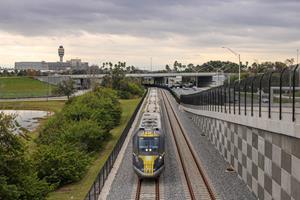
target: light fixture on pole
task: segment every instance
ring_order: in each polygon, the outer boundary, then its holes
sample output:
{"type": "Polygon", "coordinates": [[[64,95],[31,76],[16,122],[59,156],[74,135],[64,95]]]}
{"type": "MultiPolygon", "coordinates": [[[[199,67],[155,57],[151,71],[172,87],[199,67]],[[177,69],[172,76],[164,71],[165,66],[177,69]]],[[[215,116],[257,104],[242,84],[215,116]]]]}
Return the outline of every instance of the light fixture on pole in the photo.
{"type": "Polygon", "coordinates": [[[240,54],[237,53],[231,49],[227,47],[221,47],[228,50],[236,56],[238,57],[239,62],[238,66],[239,64],[239,79],[238,79],[240,83],[241,75],[241,65],[240,54]]]}

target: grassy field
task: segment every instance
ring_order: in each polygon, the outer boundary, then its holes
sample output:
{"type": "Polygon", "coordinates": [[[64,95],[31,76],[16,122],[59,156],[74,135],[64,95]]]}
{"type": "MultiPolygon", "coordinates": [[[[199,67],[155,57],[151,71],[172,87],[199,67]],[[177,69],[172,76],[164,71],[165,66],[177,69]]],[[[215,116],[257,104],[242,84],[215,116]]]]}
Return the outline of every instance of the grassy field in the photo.
{"type": "Polygon", "coordinates": [[[141,99],[137,99],[125,100],[120,100],[122,108],[122,114],[121,121],[120,125],[115,128],[111,131],[112,135],[112,139],[105,145],[103,150],[97,155],[95,155],[95,159],[85,175],[82,180],[76,183],[70,184],[59,189],[51,193],[47,199],[50,200],[82,200],[85,196],[89,190],[95,179],[98,173],[108,157],[117,141],[126,125],[135,109],[141,99]]]}
{"type": "Polygon", "coordinates": [[[34,97],[47,96],[49,89],[49,95],[51,95],[51,92],[54,88],[54,86],[45,83],[31,78],[25,77],[1,77],[0,80],[0,98],[15,98],[30,97],[34,97]]]}
{"type": "Polygon", "coordinates": [[[60,101],[18,101],[12,102],[14,101],[8,102],[0,102],[0,110],[3,109],[23,110],[37,110],[50,111],[57,112],[61,110],[65,103],[66,102],[62,100],[60,101]]]}

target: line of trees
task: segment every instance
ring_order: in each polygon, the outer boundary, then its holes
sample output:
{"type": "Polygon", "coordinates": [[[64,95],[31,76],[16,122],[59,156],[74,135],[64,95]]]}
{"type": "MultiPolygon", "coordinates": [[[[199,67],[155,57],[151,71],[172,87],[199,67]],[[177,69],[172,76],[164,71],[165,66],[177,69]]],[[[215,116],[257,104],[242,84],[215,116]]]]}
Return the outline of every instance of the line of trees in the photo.
{"type": "MultiPolygon", "coordinates": [[[[186,65],[181,63],[177,61],[175,61],[173,65],[174,66],[166,65],[164,70],[160,71],[163,72],[212,72],[221,71],[227,73],[238,73],[239,69],[239,64],[228,61],[210,61],[200,65],[199,64],[195,65],[192,63],[190,63],[186,65]]],[[[275,70],[279,71],[286,67],[293,65],[295,62],[293,58],[289,59],[286,59],[285,62],[268,62],[270,61],[260,63],[256,62],[252,63],[250,66],[248,62],[244,63],[241,63],[241,71],[244,73],[263,73],[267,72],[271,70],[275,70]]]]}
{"type": "MultiPolygon", "coordinates": [[[[214,61],[210,61],[202,64],[192,64],[194,63],[184,64],[176,60],[175,59],[173,65],[165,64],[165,69],[156,71],[157,72],[214,72],[219,69],[221,69],[225,72],[230,73],[238,73],[238,63],[234,63],[229,61],[222,61],[218,60],[214,61]]],[[[96,65],[92,65],[86,70],[67,70],[59,73],[64,74],[110,74],[116,68],[121,68],[126,73],[146,73],[149,71],[140,69],[132,65],[127,65],[127,63],[122,61],[115,63],[109,62],[103,62],[101,66],[96,65]]],[[[242,72],[258,73],[262,73],[266,72],[270,70],[278,70],[283,68],[294,64],[295,62],[293,58],[287,59],[283,62],[279,61],[273,62],[268,61],[260,63],[256,62],[252,63],[250,66],[248,62],[241,63],[241,68],[242,72]]],[[[0,71],[0,76],[43,76],[48,75],[48,72],[42,72],[38,70],[9,70],[5,69],[0,71]]]]}
{"type": "Polygon", "coordinates": [[[126,63],[121,62],[117,62],[119,63],[114,65],[112,63],[111,66],[114,66],[109,69],[110,73],[106,75],[103,79],[102,84],[102,86],[106,87],[111,88],[117,91],[119,97],[123,99],[127,99],[132,98],[139,96],[143,96],[144,90],[139,80],[134,78],[125,77],[125,75],[128,71],[127,70],[126,63]]]}

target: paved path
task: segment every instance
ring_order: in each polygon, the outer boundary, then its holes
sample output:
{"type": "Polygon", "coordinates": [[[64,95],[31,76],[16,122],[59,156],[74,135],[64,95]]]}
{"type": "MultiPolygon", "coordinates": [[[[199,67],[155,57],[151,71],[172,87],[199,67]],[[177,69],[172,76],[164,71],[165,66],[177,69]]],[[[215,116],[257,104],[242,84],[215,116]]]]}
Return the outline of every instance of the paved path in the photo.
{"type": "MultiPolygon", "coordinates": [[[[0,99],[0,102],[8,102],[25,101],[52,101],[63,100],[67,100],[67,96],[60,96],[58,97],[35,97],[31,98],[33,97],[27,98],[20,98],[4,99],[0,99]]],[[[80,90],[76,92],[71,96],[79,96],[84,94],[92,90],[80,90]]]]}

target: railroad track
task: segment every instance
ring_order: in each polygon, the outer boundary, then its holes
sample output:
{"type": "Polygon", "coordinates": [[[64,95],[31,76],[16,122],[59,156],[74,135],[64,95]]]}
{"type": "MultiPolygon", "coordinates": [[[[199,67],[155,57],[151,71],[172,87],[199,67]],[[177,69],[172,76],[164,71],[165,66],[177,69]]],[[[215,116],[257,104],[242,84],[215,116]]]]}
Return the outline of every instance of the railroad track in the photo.
{"type": "Polygon", "coordinates": [[[138,178],[138,182],[137,187],[135,200],[158,200],[160,199],[159,194],[160,196],[159,185],[159,179],[154,179],[156,180],[150,179],[151,180],[143,179],[145,180],[139,179],[138,178]]]}
{"type": "Polygon", "coordinates": [[[161,90],[162,94],[163,103],[165,107],[167,114],[168,120],[170,124],[171,130],[172,135],[174,139],[180,163],[182,167],[184,176],[188,189],[191,200],[205,199],[204,200],[208,199],[215,200],[216,196],[213,191],[212,187],[210,185],[206,175],[203,170],[199,161],[197,155],[194,151],[190,142],[186,134],[170,101],[168,96],[164,90],[161,90]]]}

